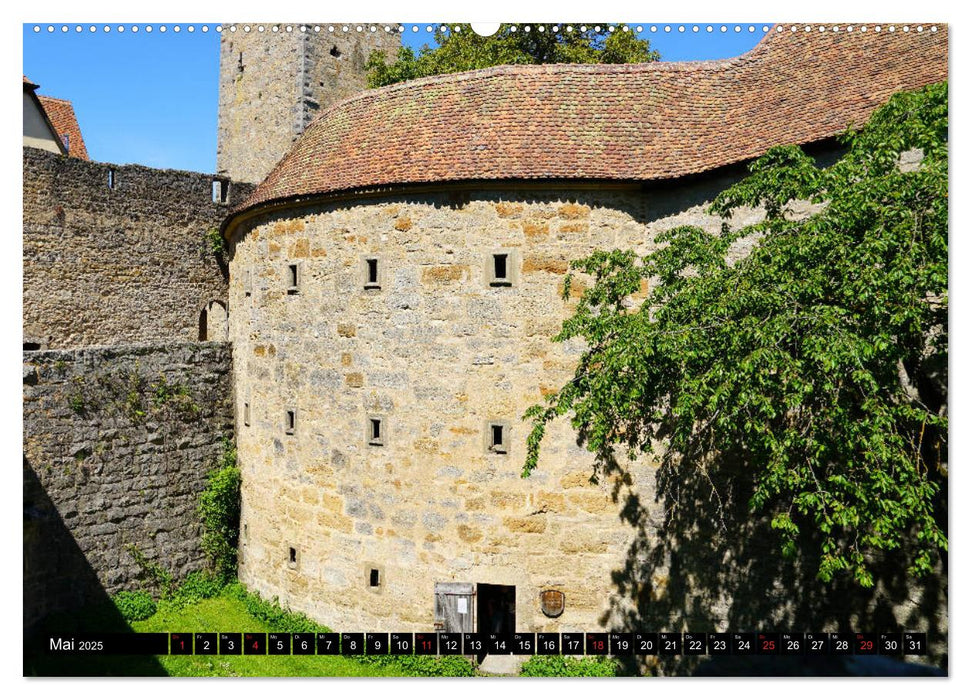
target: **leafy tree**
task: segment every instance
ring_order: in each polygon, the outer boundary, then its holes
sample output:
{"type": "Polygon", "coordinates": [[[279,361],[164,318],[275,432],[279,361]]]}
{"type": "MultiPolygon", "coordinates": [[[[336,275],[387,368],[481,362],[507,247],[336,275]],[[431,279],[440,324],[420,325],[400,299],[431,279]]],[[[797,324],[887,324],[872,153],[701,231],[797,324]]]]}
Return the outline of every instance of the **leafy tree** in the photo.
{"type": "Polygon", "coordinates": [[[372,52],[367,63],[369,87],[379,87],[417,78],[508,64],[585,63],[639,63],[659,60],[659,53],[651,49],[648,40],[637,38],[633,32],[618,26],[611,32],[607,23],[589,25],[551,25],[531,26],[529,32],[524,31],[524,25],[503,24],[495,34],[485,37],[476,34],[469,25],[458,25],[458,31],[434,31],[435,47],[424,46],[417,53],[409,47],[400,47],[396,60],[388,65],[385,55],[378,51],[372,52]]]}
{"type": "Polygon", "coordinates": [[[948,287],[948,123],[946,83],[896,95],[861,129],[844,133],[845,152],[832,166],[821,166],[797,146],[774,147],[750,166],[750,175],[717,196],[710,210],[726,219],[739,207],[765,207],[764,221],[732,230],[726,222],[717,235],[685,225],[658,237],[668,244],[641,258],[626,250],[600,251],[572,264],[572,269],[593,277],[555,341],[582,339],[586,345],[573,378],[543,405],[532,406],[524,417],[532,420],[524,477],[536,468],[545,426],[556,417],[569,414],[582,439],[603,465],[619,450],[632,460],[643,452],[660,456],[660,470],[689,467],[704,475],[751,480],[750,513],[770,518],[784,554],[818,556],[818,577],[825,582],[846,571],[863,587],[873,586],[872,564],[881,553],[909,551],[909,572],[925,575],[946,550],[948,287]],[[743,238],[754,242],[750,253],[731,263],[728,248],[743,238]],[[651,282],[650,294],[639,307],[630,301],[644,279],[651,282]],[[795,214],[795,201],[811,202],[809,213],[795,214]],[[804,552],[807,531],[814,534],[815,551],[804,552]]]}

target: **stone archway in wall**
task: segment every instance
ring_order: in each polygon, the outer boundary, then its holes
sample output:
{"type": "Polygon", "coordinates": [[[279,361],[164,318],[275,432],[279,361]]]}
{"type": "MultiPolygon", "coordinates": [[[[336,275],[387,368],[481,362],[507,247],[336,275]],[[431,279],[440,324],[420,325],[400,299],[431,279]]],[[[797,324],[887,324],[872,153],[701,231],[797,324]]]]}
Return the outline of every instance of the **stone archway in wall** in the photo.
{"type": "Polygon", "coordinates": [[[223,342],[228,340],[228,314],[226,306],[222,301],[212,300],[201,310],[199,318],[199,341],[210,341],[223,342]]]}

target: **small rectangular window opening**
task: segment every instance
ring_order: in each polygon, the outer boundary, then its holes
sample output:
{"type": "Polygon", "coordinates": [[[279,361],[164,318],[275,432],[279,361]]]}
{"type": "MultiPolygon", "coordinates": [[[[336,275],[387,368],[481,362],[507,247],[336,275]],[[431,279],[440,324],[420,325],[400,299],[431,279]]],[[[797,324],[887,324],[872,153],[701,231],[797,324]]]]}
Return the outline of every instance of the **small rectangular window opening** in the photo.
{"type": "Polygon", "coordinates": [[[109,189],[114,189],[115,185],[115,172],[113,168],[109,168],[108,170],[107,185],[109,189]]]}
{"type": "Polygon", "coordinates": [[[296,549],[290,546],[289,551],[289,561],[292,563],[296,563],[296,549]]]}
{"type": "Polygon", "coordinates": [[[250,405],[248,402],[244,402],[243,420],[245,426],[250,426],[250,405]]]}
{"type": "Polygon", "coordinates": [[[371,568],[369,575],[369,585],[372,587],[376,587],[380,586],[380,573],[378,569],[371,568]]]}
{"type": "Polygon", "coordinates": [[[502,435],[502,427],[497,425],[492,425],[492,446],[495,450],[496,447],[501,447],[503,442],[502,435]]]}
{"type": "Polygon", "coordinates": [[[503,424],[490,424],[489,428],[488,445],[489,451],[501,454],[505,454],[508,449],[508,439],[507,427],[503,424]]]}
{"type": "Polygon", "coordinates": [[[512,282],[510,275],[510,255],[507,253],[492,253],[491,269],[489,271],[489,284],[492,286],[511,286],[512,282]]]}
{"type": "Polygon", "coordinates": [[[288,294],[296,294],[299,290],[299,270],[297,264],[290,264],[288,267],[288,294]]]}
{"type": "Polygon", "coordinates": [[[375,289],[380,288],[378,272],[378,260],[375,258],[370,258],[366,260],[366,272],[365,289],[375,289]]]}
{"type": "Polygon", "coordinates": [[[385,440],[384,431],[383,419],[379,418],[368,418],[368,445],[380,446],[383,445],[385,440]]]}
{"type": "Polygon", "coordinates": [[[295,431],[295,411],[291,410],[286,410],[286,427],[285,431],[287,435],[293,435],[295,431]]]}
{"type": "Polygon", "coordinates": [[[252,297],[252,275],[250,270],[246,270],[244,273],[244,297],[252,297]]]}
{"type": "Polygon", "coordinates": [[[212,182],[212,199],[213,203],[224,204],[227,202],[228,194],[228,183],[222,180],[214,179],[212,182]]]}

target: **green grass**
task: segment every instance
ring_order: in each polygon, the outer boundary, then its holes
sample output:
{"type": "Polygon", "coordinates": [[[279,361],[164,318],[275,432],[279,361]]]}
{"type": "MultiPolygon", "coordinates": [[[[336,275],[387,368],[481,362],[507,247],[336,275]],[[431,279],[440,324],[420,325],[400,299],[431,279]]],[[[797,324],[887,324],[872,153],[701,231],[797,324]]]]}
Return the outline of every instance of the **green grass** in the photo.
{"type": "MultiPolygon", "coordinates": [[[[341,656],[161,656],[156,658],[169,676],[294,676],[303,677],[326,676],[393,676],[395,671],[341,656]]],[[[249,614],[237,598],[223,594],[218,597],[201,601],[178,610],[164,608],[147,620],[130,623],[135,632],[267,632],[276,631],[257,618],[249,614]]]]}
{"type": "MultiPolygon", "coordinates": [[[[449,676],[473,675],[472,666],[462,657],[394,657],[294,656],[104,656],[60,657],[25,653],[25,675],[56,676],[95,676],[268,677],[449,676]]],[[[212,598],[163,600],[159,602],[157,612],[145,620],[124,622],[112,606],[91,609],[73,617],[70,624],[73,629],[90,631],[179,632],[238,632],[242,633],[306,631],[310,626],[325,632],[327,628],[314,624],[306,618],[283,611],[275,604],[260,600],[238,584],[231,584],[212,598]]],[[[68,631],[63,620],[55,620],[48,628],[68,631]]]]}

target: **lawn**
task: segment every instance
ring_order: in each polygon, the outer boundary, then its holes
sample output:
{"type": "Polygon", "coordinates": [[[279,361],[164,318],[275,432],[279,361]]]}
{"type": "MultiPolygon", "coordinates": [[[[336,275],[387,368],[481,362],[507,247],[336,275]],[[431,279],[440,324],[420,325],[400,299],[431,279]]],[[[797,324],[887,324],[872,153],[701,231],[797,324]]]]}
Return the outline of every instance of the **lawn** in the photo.
{"type": "MultiPolygon", "coordinates": [[[[78,676],[285,677],[442,676],[466,676],[475,674],[471,665],[464,657],[386,656],[201,656],[55,656],[35,652],[32,645],[25,648],[24,674],[30,676],[78,676]]],[[[241,632],[246,633],[261,632],[330,631],[300,615],[295,615],[246,592],[238,583],[224,588],[212,597],[189,599],[183,596],[159,602],[157,612],[144,620],[126,622],[112,603],[84,610],[77,614],[52,617],[45,626],[48,631],[66,636],[83,632],[241,632]]]]}
{"type": "MultiPolygon", "coordinates": [[[[160,656],[156,658],[167,675],[175,676],[230,677],[253,676],[290,676],[303,677],[326,676],[390,676],[401,675],[396,669],[358,660],[352,657],[330,656],[296,656],[160,656]]],[[[228,594],[185,606],[182,610],[163,609],[147,620],[129,623],[135,632],[266,632],[277,631],[247,612],[239,600],[228,594]]]]}
{"type": "MultiPolygon", "coordinates": [[[[94,655],[56,656],[37,651],[40,642],[49,634],[66,637],[86,633],[132,632],[145,633],[193,633],[326,632],[330,630],[302,615],[292,613],[247,591],[238,582],[224,586],[193,574],[176,590],[157,602],[142,592],[141,608],[124,599],[125,593],[73,614],[63,614],[51,617],[35,639],[25,646],[24,676],[96,676],[272,677],[473,676],[477,671],[464,656],[430,656],[220,655],[102,656],[94,655]]],[[[592,676],[615,675],[621,671],[615,660],[601,658],[531,657],[523,666],[523,676],[592,676]]]]}

